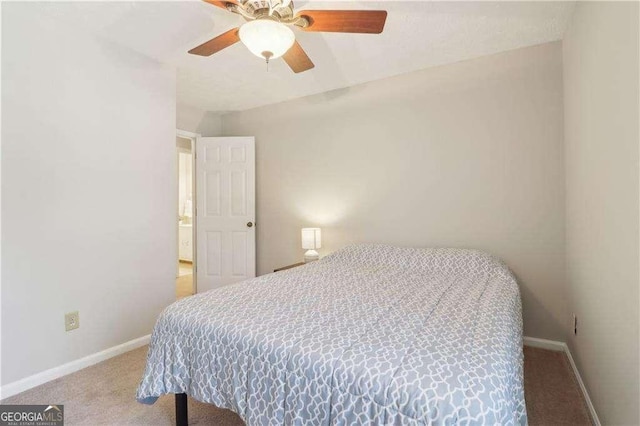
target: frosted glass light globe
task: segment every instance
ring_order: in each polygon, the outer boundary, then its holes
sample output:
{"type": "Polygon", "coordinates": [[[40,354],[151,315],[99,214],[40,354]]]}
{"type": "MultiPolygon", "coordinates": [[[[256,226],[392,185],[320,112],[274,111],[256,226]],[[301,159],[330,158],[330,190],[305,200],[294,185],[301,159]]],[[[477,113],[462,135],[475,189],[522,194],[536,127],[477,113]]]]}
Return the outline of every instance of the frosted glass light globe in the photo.
{"type": "Polygon", "coordinates": [[[275,21],[267,19],[258,19],[244,24],[240,27],[239,36],[244,45],[256,56],[267,59],[276,58],[280,57],[288,51],[295,41],[295,36],[292,30],[285,25],[275,21]]]}

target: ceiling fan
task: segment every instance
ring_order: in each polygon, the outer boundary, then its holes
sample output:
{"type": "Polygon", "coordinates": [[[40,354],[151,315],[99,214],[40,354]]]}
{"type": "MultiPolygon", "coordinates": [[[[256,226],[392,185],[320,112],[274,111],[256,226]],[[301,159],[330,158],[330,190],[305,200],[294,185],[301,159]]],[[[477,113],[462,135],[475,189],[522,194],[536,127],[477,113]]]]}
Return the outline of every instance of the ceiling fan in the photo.
{"type": "Polygon", "coordinates": [[[240,41],[255,55],[265,59],[268,65],[270,59],[281,57],[295,73],[306,71],[314,67],[313,63],[296,40],[293,32],[289,26],[293,26],[303,31],[316,32],[368,33],[377,34],[382,33],[388,12],[381,10],[372,11],[362,10],[306,10],[295,13],[292,0],[202,0],[207,3],[227,10],[243,17],[247,22],[216,37],[190,50],[188,53],[203,56],[209,56],[240,41]]]}

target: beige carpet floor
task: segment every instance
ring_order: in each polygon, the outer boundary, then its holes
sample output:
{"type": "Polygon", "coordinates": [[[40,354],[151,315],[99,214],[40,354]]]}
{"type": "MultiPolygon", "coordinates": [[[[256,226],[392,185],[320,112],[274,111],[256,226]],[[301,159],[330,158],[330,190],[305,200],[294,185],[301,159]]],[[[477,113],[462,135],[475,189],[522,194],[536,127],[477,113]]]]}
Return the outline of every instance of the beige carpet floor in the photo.
{"type": "Polygon", "coordinates": [[[525,397],[530,425],[591,425],[591,418],[577,381],[567,357],[564,353],[528,347],[524,347],[525,359],[524,365],[525,375],[525,397]]]}
{"type": "MultiPolygon", "coordinates": [[[[155,405],[147,406],[137,403],[134,398],[136,388],[143,372],[147,350],[146,346],[40,386],[2,401],[3,404],[65,404],[65,425],[175,425],[174,400],[172,396],[161,397],[155,405]]],[[[590,425],[589,414],[565,354],[561,353],[525,347],[525,391],[530,425],[590,425]]],[[[230,411],[217,408],[189,399],[189,421],[191,425],[244,425],[239,417],[230,411]]]]}

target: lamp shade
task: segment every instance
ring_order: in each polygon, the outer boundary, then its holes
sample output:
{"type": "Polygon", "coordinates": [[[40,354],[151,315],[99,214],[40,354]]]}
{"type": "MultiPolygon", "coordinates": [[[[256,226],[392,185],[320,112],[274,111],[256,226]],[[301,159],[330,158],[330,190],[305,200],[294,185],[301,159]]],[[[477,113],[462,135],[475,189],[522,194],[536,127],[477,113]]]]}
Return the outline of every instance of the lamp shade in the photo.
{"type": "Polygon", "coordinates": [[[244,45],[256,56],[267,59],[280,57],[290,49],[295,40],[295,36],[292,30],[284,24],[268,19],[259,19],[247,22],[240,27],[239,36],[244,45]]]}
{"type": "Polygon", "coordinates": [[[313,250],[321,248],[321,228],[303,228],[301,233],[302,239],[302,249],[313,250]]]}

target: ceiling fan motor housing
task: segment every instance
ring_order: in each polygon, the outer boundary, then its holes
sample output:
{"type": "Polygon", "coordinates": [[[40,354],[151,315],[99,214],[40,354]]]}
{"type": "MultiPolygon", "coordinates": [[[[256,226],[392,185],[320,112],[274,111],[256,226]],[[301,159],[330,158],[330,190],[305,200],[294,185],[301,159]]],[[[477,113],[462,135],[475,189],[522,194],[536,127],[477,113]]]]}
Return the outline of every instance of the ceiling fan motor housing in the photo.
{"type": "Polygon", "coordinates": [[[263,17],[269,16],[278,20],[288,20],[292,18],[294,14],[293,9],[293,2],[284,0],[247,0],[243,2],[243,10],[255,19],[259,19],[263,17]]]}

